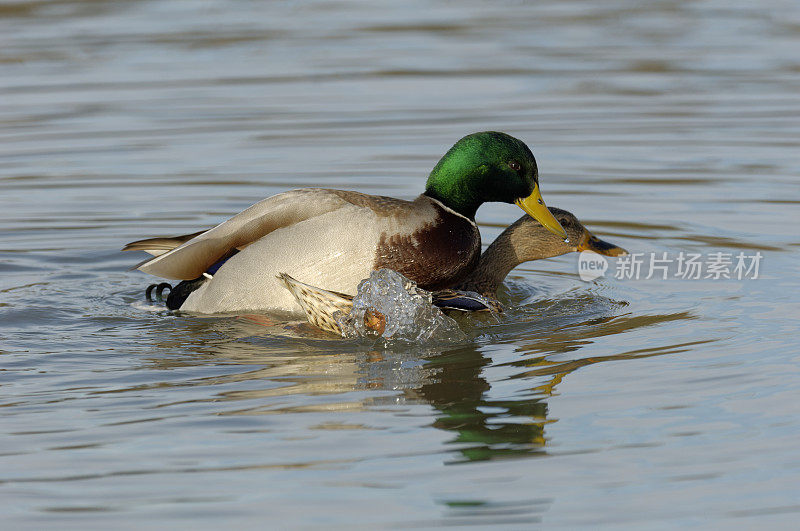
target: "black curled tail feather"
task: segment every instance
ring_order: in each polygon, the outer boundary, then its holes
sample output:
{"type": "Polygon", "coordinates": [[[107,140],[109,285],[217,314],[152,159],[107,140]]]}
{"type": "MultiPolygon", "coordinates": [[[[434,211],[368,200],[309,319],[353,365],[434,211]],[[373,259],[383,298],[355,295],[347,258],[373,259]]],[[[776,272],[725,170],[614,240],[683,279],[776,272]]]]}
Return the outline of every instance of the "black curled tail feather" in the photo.
{"type": "Polygon", "coordinates": [[[184,280],[173,286],[165,282],[148,286],[145,292],[146,299],[150,302],[154,302],[152,297],[154,290],[157,301],[163,301],[163,293],[165,289],[169,289],[169,294],[166,299],[166,305],[169,310],[178,310],[183,304],[191,293],[200,287],[207,279],[204,275],[192,280],[184,280]]]}
{"type": "Polygon", "coordinates": [[[172,287],[169,283],[163,282],[158,284],[152,284],[148,286],[145,292],[145,295],[148,302],[153,302],[152,294],[155,289],[156,299],[157,301],[161,301],[163,296],[163,290],[168,288],[172,292],[172,287]]]}

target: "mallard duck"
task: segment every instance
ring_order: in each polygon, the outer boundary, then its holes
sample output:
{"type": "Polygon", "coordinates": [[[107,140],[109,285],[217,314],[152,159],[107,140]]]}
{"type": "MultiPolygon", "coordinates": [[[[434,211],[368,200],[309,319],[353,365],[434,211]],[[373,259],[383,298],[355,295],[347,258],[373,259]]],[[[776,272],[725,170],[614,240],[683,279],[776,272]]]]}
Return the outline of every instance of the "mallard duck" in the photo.
{"type": "MultiPolygon", "coordinates": [[[[627,250],[595,237],[571,212],[551,207],[550,211],[567,233],[569,241],[556,237],[540,223],[525,214],[502,232],[490,246],[482,253],[475,270],[451,288],[432,292],[432,303],[443,310],[470,312],[479,311],[502,312],[502,306],[496,299],[496,292],[510,271],[524,262],[553,257],[568,253],[587,250],[608,256],[621,256],[627,254],[627,250]]],[[[352,307],[353,296],[323,289],[299,281],[282,272],[278,278],[296,299],[310,323],[324,330],[340,334],[341,330],[336,319],[336,312],[349,313],[352,307]]],[[[383,316],[372,313],[365,316],[365,327],[380,332],[385,324],[381,320],[383,316]]]]}
{"type": "Polygon", "coordinates": [[[202,313],[239,312],[245,310],[300,312],[293,296],[279,284],[279,272],[344,294],[355,294],[358,283],[373,270],[387,268],[400,272],[426,290],[437,290],[457,283],[474,269],[480,255],[480,234],[474,220],[479,205],[489,201],[515,203],[561,239],[568,235],[545,206],[539,190],[538,169],[532,152],[522,141],[501,132],[480,132],[461,138],[432,169],[423,194],[411,201],[339,190],[311,188],[290,191],[264,199],[210,230],[174,238],[151,238],[130,243],[122,250],[143,250],[155,256],[137,265],[138,270],[168,279],[182,280],[166,300],[169,308],[202,313]]]}

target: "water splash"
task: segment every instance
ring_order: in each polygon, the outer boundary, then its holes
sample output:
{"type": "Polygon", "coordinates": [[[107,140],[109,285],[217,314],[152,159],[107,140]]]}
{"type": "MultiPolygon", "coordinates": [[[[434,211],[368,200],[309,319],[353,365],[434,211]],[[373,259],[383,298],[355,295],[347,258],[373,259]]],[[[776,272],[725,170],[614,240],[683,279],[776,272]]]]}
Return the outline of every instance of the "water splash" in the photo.
{"type": "Polygon", "coordinates": [[[337,312],[336,318],[344,337],[383,337],[384,339],[417,342],[439,341],[446,342],[456,342],[463,341],[467,338],[454,320],[444,315],[439,309],[432,305],[432,294],[417,287],[416,283],[396,272],[388,269],[381,269],[371,273],[370,277],[359,284],[357,295],[353,298],[353,307],[349,314],[337,312]]]}
{"type": "Polygon", "coordinates": [[[164,312],[166,308],[162,305],[157,305],[152,303],[141,301],[135,301],[129,304],[134,309],[141,311],[156,313],[157,312],[164,312]]]}

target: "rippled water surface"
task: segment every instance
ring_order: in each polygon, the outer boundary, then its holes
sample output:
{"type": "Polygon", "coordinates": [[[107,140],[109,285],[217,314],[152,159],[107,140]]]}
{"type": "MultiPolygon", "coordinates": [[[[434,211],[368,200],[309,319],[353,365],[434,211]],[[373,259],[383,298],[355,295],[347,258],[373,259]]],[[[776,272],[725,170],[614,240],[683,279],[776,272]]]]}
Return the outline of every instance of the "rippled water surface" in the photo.
{"type": "MultiPolygon", "coordinates": [[[[330,2],[20,0],[0,3],[0,517],[8,528],[66,525],[79,528],[122,526],[361,528],[475,525],[642,528],[791,526],[800,514],[800,359],[797,352],[800,222],[800,9],[796,2],[663,1],[453,2],[387,4],[330,2]],[[300,186],[326,186],[411,198],[422,190],[428,171],[457,138],[487,128],[524,138],[537,156],[545,200],[573,212],[599,236],[637,253],[762,253],[759,279],[615,279],[613,259],[605,278],[582,283],[574,254],[517,267],[500,295],[509,310],[501,320],[462,319],[469,342],[446,347],[381,347],[333,338],[302,325],[256,319],[177,316],[143,302],[146,275],[126,270],[143,257],[118,251],[124,243],[141,237],[190,233],[215,224],[265,196],[300,186]]],[[[487,204],[477,213],[485,244],[521,213],[513,205],[487,204]]]]}

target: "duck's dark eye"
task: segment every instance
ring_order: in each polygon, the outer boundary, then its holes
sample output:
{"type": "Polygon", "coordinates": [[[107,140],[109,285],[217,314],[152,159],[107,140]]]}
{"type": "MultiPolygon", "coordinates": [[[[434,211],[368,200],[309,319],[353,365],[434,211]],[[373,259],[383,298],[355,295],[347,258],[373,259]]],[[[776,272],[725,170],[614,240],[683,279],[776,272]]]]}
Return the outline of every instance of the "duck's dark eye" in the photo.
{"type": "Polygon", "coordinates": [[[515,160],[512,160],[508,162],[509,167],[513,170],[518,172],[521,168],[521,167],[520,163],[515,160]]]}

